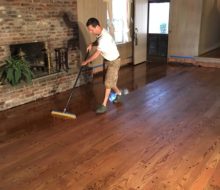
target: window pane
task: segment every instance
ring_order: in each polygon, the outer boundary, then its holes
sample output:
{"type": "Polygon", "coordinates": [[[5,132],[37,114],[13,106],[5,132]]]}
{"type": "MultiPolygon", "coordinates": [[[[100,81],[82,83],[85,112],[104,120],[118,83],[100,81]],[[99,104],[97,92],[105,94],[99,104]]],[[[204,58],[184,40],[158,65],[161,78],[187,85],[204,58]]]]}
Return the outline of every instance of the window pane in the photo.
{"type": "Polygon", "coordinates": [[[111,24],[113,25],[114,31],[114,37],[116,42],[118,43],[122,43],[127,42],[131,40],[130,33],[130,18],[127,17],[130,17],[130,8],[128,8],[131,2],[129,1],[131,0],[112,0],[112,8],[111,12],[112,18],[109,17],[109,13],[107,14],[107,18],[108,30],[111,31],[111,24]],[[111,22],[112,20],[112,24],[111,22]]]}
{"type": "Polygon", "coordinates": [[[168,34],[169,16],[169,3],[150,3],[149,12],[149,33],[164,34],[168,34]]]}

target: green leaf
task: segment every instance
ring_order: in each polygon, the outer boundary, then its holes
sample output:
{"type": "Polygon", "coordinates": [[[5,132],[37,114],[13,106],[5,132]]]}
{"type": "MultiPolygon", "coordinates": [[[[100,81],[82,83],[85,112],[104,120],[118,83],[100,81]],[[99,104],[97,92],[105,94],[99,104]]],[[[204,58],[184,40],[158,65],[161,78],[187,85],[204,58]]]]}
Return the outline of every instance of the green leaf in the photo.
{"type": "Polygon", "coordinates": [[[26,73],[28,72],[23,72],[24,77],[26,82],[30,83],[32,78],[31,78],[30,74],[26,73]]]}
{"type": "Polygon", "coordinates": [[[10,84],[14,85],[18,84],[23,78],[26,82],[30,82],[32,80],[33,76],[33,74],[28,63],[24,60],[17,57],[10,57],[6,60],[5,61],[5,65],[0,68],[0,79],[3,80],[7,80],[10,84]]]}
{"type": "Polygon", "coordinates": [[[11,68],[9,68],[7,72],[7,80],[11,82],[12,81],[14,76],[13,75],[13,69],[11,68]]]}
{"type": "Polygon", "coordinates": [[[21,78],[21,70],[17,69],[15,71],[15,82],[18,83],[21,78]]]}

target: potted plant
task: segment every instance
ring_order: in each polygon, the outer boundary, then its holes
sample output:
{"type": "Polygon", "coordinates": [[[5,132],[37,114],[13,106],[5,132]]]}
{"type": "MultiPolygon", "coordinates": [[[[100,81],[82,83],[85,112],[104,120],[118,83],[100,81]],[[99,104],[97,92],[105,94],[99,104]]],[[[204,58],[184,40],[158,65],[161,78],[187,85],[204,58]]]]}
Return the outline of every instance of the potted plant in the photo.
{"type": "Polygon", "coordinates": [[[0,68],[1,80],[2,82],[6,81],[12,85],[13,86],[17,85],[18,84],[23,80],[28,83],[30,83],[33,77],[33,74],[27,61],[26,60],[19,57],[9,57],[5,62],[5,64],[0,68]]]}

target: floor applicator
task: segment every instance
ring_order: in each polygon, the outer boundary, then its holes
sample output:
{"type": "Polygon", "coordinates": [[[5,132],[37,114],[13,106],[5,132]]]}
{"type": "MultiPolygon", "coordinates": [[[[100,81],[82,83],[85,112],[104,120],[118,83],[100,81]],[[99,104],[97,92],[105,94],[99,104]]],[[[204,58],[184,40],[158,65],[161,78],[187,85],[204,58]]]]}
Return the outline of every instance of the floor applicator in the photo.
{"type": "MultiPolygon", "coordinates": [[[[68,113],[67,110],[68,107],[74,91],[74,89],[76,86],[78,80],[80,76],[84,66],[81,66],[74,84],[70,95],[67,102],[65,107],[63,111],[64,112],[58,111],[51,111],[51,115],[53,116],[62,118],[67,119],[76,119],[76,115],[71,113],[68,113]]],[[[85,57],[85,61],[86,60],[89,54],[89,51],[88,51],[85,57]]]]}

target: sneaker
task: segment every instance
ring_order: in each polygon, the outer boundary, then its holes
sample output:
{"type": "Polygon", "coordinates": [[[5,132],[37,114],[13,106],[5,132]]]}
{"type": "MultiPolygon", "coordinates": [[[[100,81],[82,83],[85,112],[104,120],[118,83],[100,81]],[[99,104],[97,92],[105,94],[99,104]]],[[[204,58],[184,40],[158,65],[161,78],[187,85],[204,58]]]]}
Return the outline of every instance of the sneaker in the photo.
{"type": "Polygon", "coordinates": [[[99,114],[105,113],[107,110],[107,106],[101,105],[96,109],[96,113],[99,114]]]}
{"type": "Polygon", "coordinates": [[[116,97],[113,102],[114,103],[121,103],[122,99],[122,95],[116,95],[116,97]]]}

